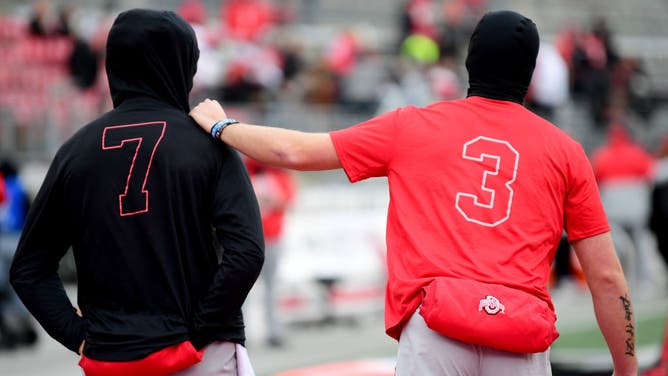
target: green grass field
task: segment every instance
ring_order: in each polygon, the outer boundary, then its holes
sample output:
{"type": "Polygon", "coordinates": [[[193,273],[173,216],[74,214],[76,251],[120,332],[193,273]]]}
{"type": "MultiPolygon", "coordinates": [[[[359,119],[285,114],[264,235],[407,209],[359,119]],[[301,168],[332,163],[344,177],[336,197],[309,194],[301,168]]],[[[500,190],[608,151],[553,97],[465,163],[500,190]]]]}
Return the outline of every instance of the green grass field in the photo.
{"type": "MultiPolygon", "coordinates": [[[[612,369],[612,361],[605,342],[596,322],[590,300],[588,295],[579,297],[571,302],[564,302],[557,306],[558,314],[557,328],[560,332],[560,336],[553,345],[551,349],[551,355],[552,363],[560,367],[596,371],[612,369]]],[[[636,351],[641,369],[652,366],[658,359],[666,332],[666,322],[668,315],[668,299],[663,297],[642,301],[634,302],[636,325],[636,351]]]]}
{"type": "MultiPolygon", "coordinates": [[[[552,347],[554,352],[564,349],[601,349],[607,351],[606,345],[598,327],[594,321],[590,327],[576,331],[564,331],[552,347]]],[[[666,311],[649,314],[637,315],[636,322],[636,347],[644,347],[650,345],[655,345],[662,342],[665,329],[666,317],[666,311]]]]}

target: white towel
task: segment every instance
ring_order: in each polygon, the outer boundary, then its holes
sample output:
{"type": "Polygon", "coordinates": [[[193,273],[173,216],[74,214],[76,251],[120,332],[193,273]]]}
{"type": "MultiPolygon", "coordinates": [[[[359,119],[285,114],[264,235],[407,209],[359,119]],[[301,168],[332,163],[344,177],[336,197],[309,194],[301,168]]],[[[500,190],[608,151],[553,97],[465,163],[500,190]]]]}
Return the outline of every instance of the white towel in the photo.
{"type": "Polygon", "coordinates": [[[237,368],[238,376],[256,376],[249,358],[248,353],[245,347],[237,343],[235,348],[236,354],[237,368]]]}

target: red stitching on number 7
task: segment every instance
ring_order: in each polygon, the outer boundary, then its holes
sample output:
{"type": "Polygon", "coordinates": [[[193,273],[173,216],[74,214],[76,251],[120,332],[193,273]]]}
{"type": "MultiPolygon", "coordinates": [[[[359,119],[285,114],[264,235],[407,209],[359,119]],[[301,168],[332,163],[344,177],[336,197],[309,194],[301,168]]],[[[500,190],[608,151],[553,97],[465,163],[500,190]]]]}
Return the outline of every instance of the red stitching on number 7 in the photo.
{"type": "MultiPolygon", "coordinates": [[[[146,187],[148,176],[157,147],[163,138],[166,127],[166,122],[161,121],[159,122],[151,122],[123,125],[105,127],[103,131],[102,140],[102,150],[122,149],[129,142],[137,141],[137,144],[127,176],[124,192],[118,196],[119,204],[119,212],[121,216],[128,216],[149,212],[149,192],[146,187]],[[140,168],[144,167],[145,172],[141,187],[142,188],[135,193],[143,195],[144,199],[143,208],[136,210],[124,208],[124,199],[130,194],[136,194],[130,191],[130,185],[137,180],[133,178],[136,165],[140,168]],[[139,153],[146,149],[142,147],[145,139],[153,145],[150,157],[146,160],[146,153],[139,153]],[[158,137],[158,126],[160,127],[159,136],[158,137]],[[114,138],[109,142],[108,138],[114,138]]],[[[139,200],[135,196],[134,203],[139,200]]]]}

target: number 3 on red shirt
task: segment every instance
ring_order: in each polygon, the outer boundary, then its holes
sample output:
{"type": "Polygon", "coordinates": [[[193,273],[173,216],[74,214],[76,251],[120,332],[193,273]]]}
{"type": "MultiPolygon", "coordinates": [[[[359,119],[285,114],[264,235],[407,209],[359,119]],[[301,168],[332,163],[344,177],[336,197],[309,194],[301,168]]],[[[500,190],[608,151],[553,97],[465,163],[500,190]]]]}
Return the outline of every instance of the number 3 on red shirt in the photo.
{"type": "Polygon", "coordinates": [[[127,216],[149,212],[149,191],[145,188],[154,155],[158,145],[163,138],[166,126],[166,122],[150,122],[144,123],[104,127],[102,138],[102,149],[106,151],[125,147],[130,142],[130,147],[134,146],[134,155],[127,176],[124,192],[118,196],[120,216],[127,216]]]}
{"type": "Polygon", "coordinates": [[[519,153],[509,142],[491,138],[480,136],[465,143],[463,149],[462,156],[464,160],[471,161],[471,167],[477,166],[481,167],[481,179],[478,187],[471,186],[469,192],[457,192],[455,205],[460,214],[468,221],[487,227],[494,227],[506,221],[510,217],[514,191],[511,186],[515,182],[519,160],[519,153]]]}

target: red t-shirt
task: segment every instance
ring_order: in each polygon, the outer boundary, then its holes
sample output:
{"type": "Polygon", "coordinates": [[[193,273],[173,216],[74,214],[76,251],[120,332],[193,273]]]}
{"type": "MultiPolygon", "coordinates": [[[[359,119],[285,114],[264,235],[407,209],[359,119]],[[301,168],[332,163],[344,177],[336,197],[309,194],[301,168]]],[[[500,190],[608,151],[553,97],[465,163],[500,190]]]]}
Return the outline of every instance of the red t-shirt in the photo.
{"type": "Polygon", "coordinates": [[[619,125],[612,125],[609,131],[609,142],[597,150],[592,157],[592,164],[596,178],[599,184],[603,184],[615,181],[634,180],[650,182],[653,178],[654,158],[641,146],[633,142],[625,129],[619,125]]]}
{"type": "Polygon", "coordinates": [[[542,299],[553,307],[546,288],[551,264],[564,227],[572,241],[604,233],[609,229],[591,167],[581,146],[558,128],[516,103],[472,97],[466,99],[439,102],[425,108],[405,107],[349,128],[330,133],[332,140],[344,169],[351,182],[387,175],[390,193],[387,223],[388,275],[385,318],[387,334],[398,339],[404,322],[414,313],[421,300],[421,289],[436,277],[443,276],[501,284],[528,292],[542,299]]]}
{"type": "Polygon", "coordinates": [[[223,23],[228,27],[230,35],[235,38],[249,41],[258,39],[270,28],[273,22],[271,6],[261,1],[246,1],[248,0],[240,1],[236,1],[226,2],[221,9],[223,23]]]}

